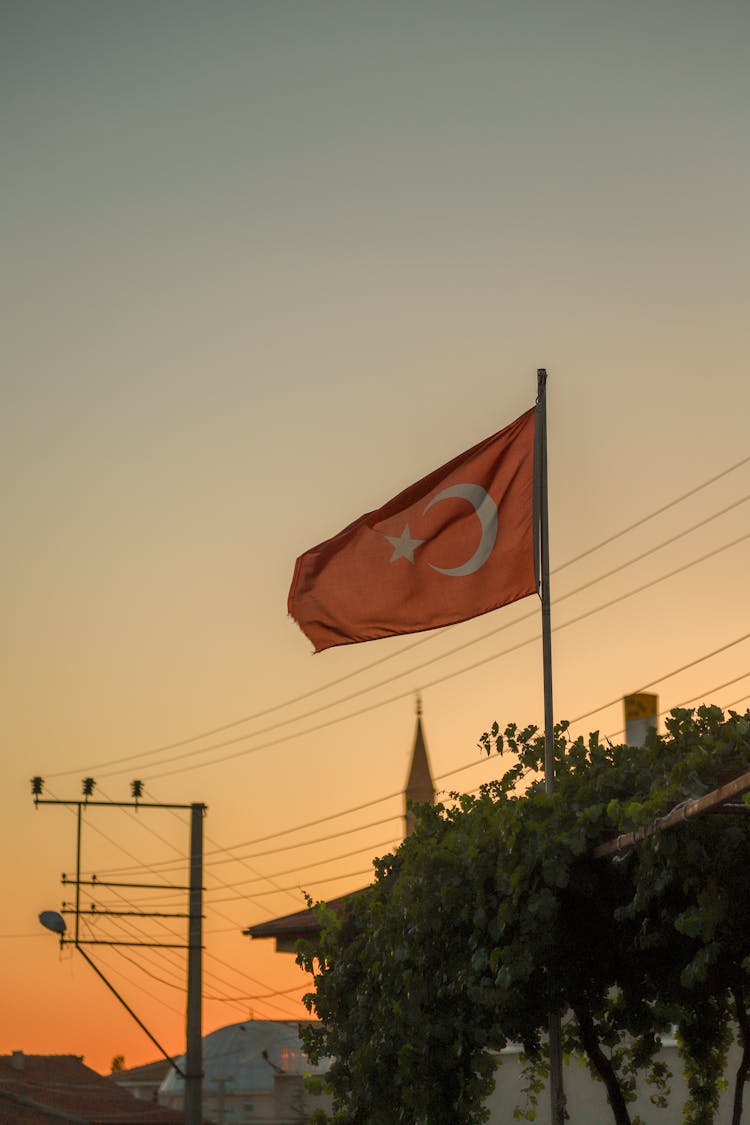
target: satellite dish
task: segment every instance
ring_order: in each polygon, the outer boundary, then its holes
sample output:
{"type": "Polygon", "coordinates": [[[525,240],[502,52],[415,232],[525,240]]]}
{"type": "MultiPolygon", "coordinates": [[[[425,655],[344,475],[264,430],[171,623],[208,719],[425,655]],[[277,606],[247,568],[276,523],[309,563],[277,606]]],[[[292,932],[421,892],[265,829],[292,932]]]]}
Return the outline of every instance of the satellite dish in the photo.
{"type": "Polygon", "coordinates": [[[58,912],[52,911],[42,911],[39,915],[39,921],[44,927],[53,932],[62,935],[66,929],[66,924],[64,919],[58,912]]]}

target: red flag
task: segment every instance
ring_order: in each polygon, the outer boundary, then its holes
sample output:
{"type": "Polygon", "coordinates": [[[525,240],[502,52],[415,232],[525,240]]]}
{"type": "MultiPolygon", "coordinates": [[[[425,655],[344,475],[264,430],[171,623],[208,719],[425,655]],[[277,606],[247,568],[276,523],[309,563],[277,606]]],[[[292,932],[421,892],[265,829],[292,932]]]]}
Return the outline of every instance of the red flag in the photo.
{"type": "Polygon", "coordinates": [[[532,408],[517,420],[416,483],[377,510],[361,517],[335,536],[304,553],[297,560],[287,608],[318,651],[337,645],[426,630],[475,617],[536,592],[534,553],[534,442],[536,409],[532,408]]]}

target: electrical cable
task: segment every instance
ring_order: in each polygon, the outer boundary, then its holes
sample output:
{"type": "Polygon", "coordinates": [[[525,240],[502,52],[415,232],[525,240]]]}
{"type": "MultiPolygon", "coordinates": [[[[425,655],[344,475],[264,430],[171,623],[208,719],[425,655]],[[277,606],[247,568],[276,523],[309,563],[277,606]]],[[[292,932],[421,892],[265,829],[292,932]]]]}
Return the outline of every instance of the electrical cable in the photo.
{"type": "MultiPolygon", "coordinates": [[[[688,667],[691,667],[700,662],[712,656],[717,654],[717,652],[724,651],[728,647],[732,647],[729,645],[723,646],[719,649],[716,650],[697,660],[691,662],[687,665],[680,666],[682,667],[675,671],[681,671],[688,667]]],[[[734,680],[727,681],[722,685],[718,685],[718,687],[711,690],[718,690],[722,687],[736,682],[745,676],[740,676],[733,679],[734,680]]],[[[482,763],[470,763],[469,766],[460,767],[456,770],[452,771],[448,771],[448,773],[460,772],[462,770],[476,764],[484,764],[482,763]]],[[[343,878],[354,877],[355,873],[356,875],[365,874],[364,872],[360,872],[354,873],[348,876],[338,876],[334,878],[343,878]]],[[[160,837],[158,833],[153,833],[164,842],[169,843],[168,841],[165,841],[163,837],[160,837]]],[[[334,881],[332,878],[327,880],[321,880],[320,883],[334,881]]],[[[101,833],[105,838],[109,839],[112,843],[111,838],[107,837],[105,833],[101,833]]],[[[228,887],[237,885],[225,884],[228,887]]],[[[259,876],[257,877],[263,879],[265,877],[259,876]]],[[[699,698],[699,696],[691,697],[692,698],[699,698]]],[[[746,639],[746,637],[744,637],[739,640],[746,639]]],[[[676,674],[674,673],[669,673],[668,675],[676,674]]],[[[741,699],[747,698],[743,696],[741,699]]],[[[446,775],[438,775],[441,777],[446,775]]],[[[351,854],[357,854],[355,853],[348,853],[351,854]]],[[[657,680],[652,682],[658,682],[657,680]]],[[[705,692],[700,694],[706,694],[705,692]]],[[[271,893],[270,891],[265,893],[271,893]]],[[[739,643],[737,642],[731,642],[734,643],[739,643]]],[[[179,851],[175,848],[174,850],[179,851]]],[[[173,845],[168,845],[173,847],[173,845]]]]}
{"type": "MultiPolygon", "coordinates": [[[[280,872],[275,872],[272,878],[280,878],[313,868],[317,868],[365,853],[372,854],[372,848],[390,847],[394,845],[394,838],[390,837],[384,841],[325,859],[321,859],[280,872]]],[[[250,883],[266,881],[267,877],[260,875],[251,880],[240,881],[226,884],[224,889],[238,889],[246,886],[250,883]]],[[[207,897],[206,901],[211,904],[223,901],[219,899],[214,900],[207,897]]]]}
{"type": "MultiPolygon", "coordinates": [[[[352,878],[359,878],[367,875],[371,873],[371,868],[328,877],[321,879],[316,879],[311,881],[311,886],[316,887],[329,884],[333,882],[337,882],[352,878]]],[[[277,893],[275,889],[266,891],[255,891],[252,899],[277,893]]],[[[298,886],[287,888],[291,890],[297,889],[302,890],[298,886]]],[[[215,902],[232,901],[232,899],[227,900],[215,900],[215,902]]]]}
{"type": "MultiPolygon", "coordinates": [[[[265,998],[260,996],[256,997],[246,996],[237,997],[227,996],[207,996],[207,999],[219,1002],[233,1003],[237,1006],[236,1002],[239,1000],[259,1000],[265,998]]],[[[114,947],[117,953],[118,952],[138,968],[154,979],[160,981],[160,983],[165,984],[171,987],[181,987],[181,986],[172,984],[157,977],[142,966],[140,966],[116,947],[114,947]]],[[[721,651],[723,651],[728,647],[732,647],[729,645],[727,646],[723,646],[719,649],[715,650],[699,660],[690,662],[690,664],[681,666],[681,668],[675,671],[681,671],[696,664],[701,662],[701,660],[705,660],[721,651]]],[[[359,872],[355,873],[351,873],[347,875],[336,876],[325,880],[319,880],[315,883],[322,885],[322,884],[334,881],[340,878],[351,878],[369,873],[370,872],[359,872]]],[[[750,673],[746,673],[727,681],[709,690],[712,692],[720,690],[725,687],[735,683],[749,675],[750,673]]],[[[471,763],[455,770],[449,771],[445,774],[439,775],[439,777],[443,777],[449,774],[460,772],[465,769],[478,764],[483,764],[483,760],[478,763],[471,763]]],[[[239,973],[239,970],[235,970],[234,967],[218,958],[213,958],[220,963],[226,965],[231,971],[239,973]]],[[[698,695],[690,697],[690,699],[684,702],[689,702],[710,693],[699,693],[698,695]]],[[[115,895],[122,900],[129,902],[125,897],[116,890],[114,890],[115,895]]],[[[82,915],[82,919],[91,933],[91,927],[88,926],[89,918],[82,915]]],[[[159,921],[163,928],[167,930],[170,934],[171,932],[163,921],[159,920],[159,921]]],[[[123,978],[127,980],[136,987],[138,987],[134,982],[120,973],[123,978]]],[[[277,995],[281,994],[282,990],[276,991],[278,992],[266,994],[269,996],[277,995]]],[[[154,833],[163,842],[168,843],[170,842],[164,840],[158,833],[154,833]]],[[[738,702],[749,697],[744,695],[741,699],[733,702],[738,702]]],[[[222,982],[228,987],[231,987],[227,981],[222,982]]],[[[286,990],[287,993],[297,990],[295,989],[286,990]]],[[[282,873],[277,873],[277,877],[282,874],[286,874],[286,872],[282,873]]],[[[255,978],[251,978],[247,978],[255,982],[255,978]]],[[[349,855],[358,854],[359,853],[348,853],[349,855]]],[[[105,836],[105,838],[109,839],[104,833],[100,833],[105,836]]],[[[258,876],[259,879],[263,879],[263,876],[258,876]]],[[[678,704],[674,706],[682,706],[682,704],[678,704]]],[[[668,676],[676,673],[669,673],[668,676]]],[[[745,639],[749,634],[745,637],[739,639],[745,639]]],[[[262,984],[258,980],[257,984],[262,984]]],[[[101,921],[100,917],[97,921],[101,921]]],[[[242,975],[248,976],[246,973],[242,975]]],[[[324,862],[331,862],[329,861],[321,861],[324,862]]],[[[267,893],[274,893],[272,892],[264,892],[267,893]]],[[[738,643],[737,641],[732,643],[738,643]]],[[[731,704],[727,705],[731,707],[731,704]]],[[[312,864],[307,866],[313,866],[312,864]]],[[[221,899],[216,901],[222,901],[221,899]]],[[[131,902],[130,905],[134,905],[131,902]]],[[[208,905],[214,905],[212,903],[208,905]]],[[[168,952],[174,952],[173,950],[168,952]]],[[[113,970],[116,972],[119,970],[113,970]]],[[[174,850],[179,850],[175,848],[174,850]]]]}
{"type": "MultiPolygon", "coordinates": [[[[136,904],[126,896],[122,894],[121,890],[114,888],[106,888],[117,898],[122,902],[134,908],[136,904]]],[[[139,938],[144,935],[135,928],[135,924],[133,920],[129,920],[129,924],[125,919],[119,919],[124,928],[139,938]]],[[[122,847],[95,825],[89,823],[87,827],[96,831],[110,843],[117,847],[122,847]]],[[[154,919],[150,920],[155,922],[171,937],[177,937],[163,919],[154,919]]],[[[217,914],[233,924],[233,928],[236,924],[237,929],[240,929],[240,924],[235,922],[220,911],[213,911],[217,914]]],[[[81,918],[90,925],[91,919],[91,915],[81,913],[81,918]]],[[[140,864],[140,869],[146,868],[150,870],[153,866],[144,861],[140,864]]],[[[256,978],[249,978],[253,983],[257,983],[267,987],[263,982],[257,981],[256,978]]],[[[162,952],[165,956],[171,952],[175,955],[176,951],[163,950],[162,952]]],[[[135,859],[136,857],[130,852],[126,851],[126,853],[135,859]]],[[[246,974],[242,974],[240,970],[233,970],[241,975],[248,975],[246,974]]],[[[103,921],[103,918],[97,918],[96,922],[103,921]]],[[[175,810],[168,810],[176,814],[175,810]]],[[[273,911],[266,911],[272,915],[273,911]]],[[[206,956],[211,956],[207,952],[206,956]]],[[[141,821],[137,822],[142,825],[141,821]]],[[[72,813],[72,809],[68,810],[72,813]]],[[[127,850],[122,848],[121,848],[121,850],[127,850]]],[[[228,982],[224,982],[223,983],[228,984],[228,982]]],[[[252,898],[254,896],[248,896],[252,898]]]]}
{"type": "MultiPolygon", "coordinates": [[[[305,700],[339,685],[343,681],[371,670],[387,661],[401,656],[422,644],[443,634],[448,626],[420,638],[398,652],[384,655],[364,667],[338,677],[334,680],[287,700],[238,719],[203,731],[198,734],[124,757],[113,759],[90,766],[49,774],[50,779],[82,771],[87,772],[126,762],[130,764],[137,760],[167,752],[247,723],[305,700]]],[[[552,575],[557,574],[687,499],[750,461],[747,456],[726,469],[553,569],[552,575]]],[[[252,737],[286,724],[298,721],[324,710],[342,703],[410,673],[437,660],[443,659],[502,630],[498,629],[490,632],[440,656],[435,657],[424,664],[354,693],[301,715],[260,731],[251,732],[220,744],[227,745],[247,737],[252,737]]],[[[746,495],[740,499],[611,571],[565,596],[570,596],[644,558],[712,521],[748,500],[750,496],[746,495]]],[[[502,626],[506,629],[532,615],[525,615],[502,626]]]]}
{"type": "MultiPolygon", "coordinates": [[[[386,686],[408,675],[412,675],[434,664],[464,651],[513,627],[518,624],[536,617],[538,611],[532,610],[462,643],[417,665],[372,684],[333,701],[312,709],[302,714],[259,729],[236,736],[205,747],[200,747],[180,756],[166,759],[156,764],[156,768],[169,763],[197,756],[270,733],[288,725],[303,721],[331,708],[340,706],[354,699],[386,686]]],[[[598,576],[565,593],[554,598],[555,608],[562,602],[587,590],[650,556],[750,499],[750,493],[720,511],[669,538],[598,576]]],[[[123,770],[115,770],[101,776],[115,776],[127,771],[123,770]]],[[[246,753],[251,753],[265,746],[244,748],[246,753]]],[[[710,554],[687,565],[693,565],[710,557],[710,554]]],[[[170,773],[153,775],[155,778],[169,776],[177,770],[170,773]]],[[[724,549],[735,545],[743,539],[739,539],[727,545],[724,549]]],[[[293,737],[298,737],[308,732],[297,732],[293,737]]],[[[393,700],[389,700],[376,706],[383,706],[393,700]]],[[[678,570],[664,577],[672,577],[678,570]]],[[[462,670],[449,676],[461,674],[462,670]]],[[[332,721],[343,721],[344,717],[332,721]]],[[[479,664],[475,664],[470,667],[475,668],[479,664]]],[[[443,682],[444,678],[435,682],[443,682]]],[[[403,695],[396,697],[401,700],[403,695]]],[[[317,726],[314,730],[322,729],[317,726]]]]}
{"type": "MultiPolygon", "coordinates": [[[[730,642],[715,649],[701,657],[682,665],[677,668],[650,681],[632,694],[637,694],[645,691],[659,683],[695,666],[749,639],[750,631],[730,642]]],[[[569,721],[571,726],[576,723],[611,706],[620,702],[623,697],[619,696],[595,708],[579,715],[569,721]]]]}
{"type": "MultiPolygon", "coordinates": [[[[750,694],[747,694],[721,705],[721,710],[724,711],[728,710],[750,698],[750,694]]],[[[626,733],[626,728],[623,728],[611,734],[605,737],[610,741],[626,733]]],[[[675,708],[669,708],[668,710],[659,712],[659,716],[664,715],[675,708]]],[[[703,697],[703,692],[699,695],[692,698],[695,700],[703,697]]],[[[682,706],[678,704],[674,707],[682,706]]],[[[730,680],[728,683],[735,682],[730,680]]],[[[737,677],[740,679],[745,677],[737,677]]]]}
{"type": "MultiPolygon", "coordinates": [[[[246,978],[252,983],[265,988],[269,987],[266,983],[236,968],[209,951],[204,949],[204,978],[209,984],[213,981],[231,990],[236,986],[205,966],[205,960],[212,960],[227,967],[238,976],[246,978]]],[[[179,970],[183,970],[184,956],[179,951],[170,949],[142,949],[140,955],[144,960],[149,956],[163,959],[168,965],[179,970]]],[[[137,928],[134,920],[120,919],[121,927],[132,936],[139,938],[143,936],[137,928]]],[[[232,1002],[243,998],[225,994],[210,996],[205,997],[218,1002],[232,1002]]],[[[123,903],[133,906],[137,905],[117,890],[116,895],[123,903]]],[[[160,919],[155,921],[170,936],[175,936],[164,921],[160,919]]],[[[162,983],[168,983],[172,986],[184,990],[184,983],[175,984],[162,980],[162,983]]],[[[269,1004],[270,1006],[285,1015],[285,1010],[277,1005],[269,1004]]],[[[115,951],[120,952],[119,947],[114,947],[115,951]]],[[[240,928],[239,923],[236,928],[240,928]]]]}
{"type": "MultiPolygon", "coordinates": [[[[159,918],[155,919],[144,918],[140,924],[134,919],[118,917],[119,933],[124,932],[135,940],[141,940],[151,935],[139,929],[139,925],[148,927],[149,924],[157,924],[172,940],[178,937],[165,920],[159,918]]],[[[99,955],[98,960],[111,972],[138,990],[168,1009],[178,1014],[182,1014],[166,1001],[149,990],[145,989],[121,970],[99,955]]],[[[110,919],[104,914],[98,915],[81,910],[79,917],[85,933],[89,935],[100,934],[99,925],[110,919]]],[[[109,948],[117,953],[147,975],[169,987],[185,988],[181,985],[174,985],[153,973],[144,964],[139,964],[131,957],[124,953],[119,946],[113,945],[109,948]]],[[[174,967],[174,959],[168,955],[173,955],[179,958],[180,954],[175,950],[163,949],[159,951],[150,948],[141,950],[141,958],[151,964],[148,960],[149,953],[161,957],[174,967]]],[[[234,1005],[238,1010],[244,1012],[245,1008],[238,1002],[241,998],[230,995],[214,996],[209,994],[205,998],[213,1002],[229,1003],[234,1005]]],[[[119,888],[110,888],[100,888],[109,892],[124,905],[137,909],[137,904],[121,892],[119,888]]],[[[269,992],[265,997],[257,997],[265,1003],[266,1008],[274,1009],[286,1018],[290,1015],[289,1010],[271,1002],[268,997],[274,996],[274,992],[269,992]]],[[[245,976],[254,984],[267,988],[267,984],[244,973],[218,958],[213,958],[219,962],[226,965],[238,975],[245,976]]],[[[232,989],[231,983],[224,980],[211,970],[205,969],[204,975],[209,981],[214,980],[232,989]]],[[[111,844],[118,846],[115,841],[95,825],[89,823],[87,827],[96,831],[111,844]]],[[[215,956],[206,951],[204,955],[207,959],[215,956]]],[[[134,859],[137,858],[130,852],[126,852],[134,859]]],[[[149,865],[144,862],[142,866],[148,869],[149,865]]],[[[164,842],[169,843],[162,837],[158,837],[164,842]]],[[[54,794],[50,794],[54,799],[58,799],[54,794]]],[[[112,941],[119,940],[113,936],[112,941]]],[[[107,940],[100,937],[96,940],[107,940]]],[[[69,812],[73,813],[73,809],[69,808],[69,812]]],[[[91,888],[93,893],[96,888],[91,888]]],[[[219,915],[223,912],[216,911],[219,915]]]]}
{"type": "MultiPolygon", "coordinates": [[[[200,762],[187,765],[153,775],[152,780],[158,780],[197,769],[208,768],[301,738],[401,700],[413,694],[413,688],[386,699],[366,706],[342,716],[327,721],[302,731],[224,755],[207,762],[200,762]]],[[[750,531],[662,575],[554,626],[551,632],[556,633],[658,585],[750,539],[750,531]]],[[[541,634],[537,633],[532,636],[494,654],[423,684],[421,690],[426,690],[493,662],[540,640],[541,634]]],[[[190,754],[166,760],[159,765],[182,760],[190,754]]],[[[199,753],[208,753],[219,746],[204,747],[199,753]]],[[[117,770],[103,776],[110,777],[127,771],[117,770]]]]}
{"type": "MultiPolygon", "coordinates": [[[[357,877],[358,878],[371,874],[371,868],[368,869],[331,876],[325,878],[312,880],[310,886],[315,887],[326,885],[335,882],[357,877]]],[[[256,891],[252,897],[256,898],[277,893],[275,889],[266,891],[256,891]]],[[[234,900],[234,896],[230,899],[218,899],[214,900],[214,904],[234,900]]],[[[301,889],[298,884],[288,890],[301,889]]]]}
{"type": "Polygon", "coordinates": [[[180,1016],[185,1014],[151,991],[147,991],[140,985],[125,974],[118,967],[111,964],[99,953],[97,959],[111,974],[118,976],[140,992],[144,993],[152,1000],[180,1016]]]}
{"type": "MultiPolygon", "coordinates": [[[[388,823],[401,818],[399,813],[394,815],[348,829],[296,843],[273,848],[262,852],[254,852],[247,858],[258,858],[276,855],[280,853],[309,847],[313,845],[326,842],[388,823]]],[[[232,858],[221,858],[212,860],[210,864],[211,868],[229,862],[233,862],[232,858]]]]}
{"type": "MultiPolygon", "coordinates": [[[[401,818],[400,813],[361,825],[357,825],[351,828],[291,844],[279,846],[265,851],[252,853],[246,857],[227,856],[225,853],[231,849],[218,847],[211,855],[219,855],[221,858],[214,858],[205,862],[206,869],[234,862],[240,862],[244,859],[253,859],[274,856],[283,852],[306,849],[313,845],[325,842],[385,824],[401,818]]],[[[260,873],[253,871],[256,878],[267,879],[260,873]]],[[[330,819],[335,819],[338,814],[334,814],[330,819]]],[[[243,845],[232,845],[233,849],[243,845]]],[[[122,873],[122,869],[118,869],[116,873],[122,873]]]]}
{"type": "Polygon", "coordinates": [[[598,543],[594,548],[590,548],[559,566],[552,573],[556,573],[574,564],[593,552],[610,544],[625,535],[667,511],[678,504],[691,497],[750,462],[750,454],[722,471],[677,497],[671,501],[598,543]]]}
{"type": "MultiPolygon", "coordinates": [[[[402,796],[402,793],[392,793],[387,795],[286,829],[231,845],[232,849],[247,847],[291,834],[374,806],[387,800],[402,796]]],[[[645,690],[701,663],[749,639],[750,633],[746,633],[735,639],[653,679],[640,690],[645,690]]],[[[297,844],[283,846],[268,852],[254,853],[248,858],[255,858],[301,847],[306,847],[383,823],[396,818],[395,813],[392,818],[387,818],[341,832],[302,841],[297,844]]],[[[436,775],[434,780],[439,780],[486,763],[487,759],[482,758],[436,775]]],[[[621,695],[570,720],[570,726],[621,701],[621,695]]],[[[209,861],[212,866],[231,861],[222,859],[209,861]]],[[[225,854],[228,849],[219,846],[212,855],[219,853],[225,854]]],[[[133,869],[118,868],[114,873],[127,872],[133,869]]]]}
{"type": "MultiPolygon", "coordinates": [[[[185,863],[189,863],[189,858],[174,845],[164,837],[157,832],[150,826],[145,825],[143,821],[139,820],[136,822],[142,827],[148,827],[152,834],[163,843],[172,848],[182,857],[185,863]]],[[[156,864],[149,864],[144,861],[137,864],[136,870],[142,870],[145,868],[153,872],[160,871],[162,874],[165,868],[156,864]]],[[[182,820],[177,811],[173,809],[166,810],[182,822],[182,820]]],[[[111,843],[116,844],[113,840],[100,830],[101,835],[111,843]]],[[[114,806],[119,808],[124,815],[128,816],[128,811],[120,806],[114,806]]],[[[111,874],[111,871],[103,871],[100,868],[98,871],[99,875],[104,874],[111,874]]],[[[261,877],[259,872],[249,868],[249,870],[252,870],[254,875],[261,877]]],[[[281,888],[277,888],[283,893],[290,893],[281,888]]],[[[108,800],[111,799],[102,791],[104,797],[108,800]]],[[[126,852],[131,858],[135,858],[132,853],[126,852]]],[[[216,881],[221,884],[223,882],[216,876],[216,881]]],[[[224,915],[226,920],[232,922],[233,920],[224,915]]],[[[274,913],[263,906],[269,914],[274,913]]],[[[297,903],[298,899],[292,895],[294,901],[297,903]]],[[[230,885],[227,884],[227,889],[230,889],[230,885]]],[[[117,870],[121,872],[122,868],[117,870]]],[[[167,862],[171,865],[171,861],[167,862]]],[[[133,870],[131,868],[127,870],[133,870]]],[[[251,898],[254,896],[248,896],[251,898]]]]}
{"type": "MultiPolygon", "coordinates": [[[[750,672],[746,672],[712,688],[708,691],[699,693],[673,705],[669,710],[676,708],[682,708],[700,699],[704,699],[709,696],[750,676],[750,672]]],[[[660,717],[669,711],[659,711],[660,717]]]]}
{"type": "MultiPolygon", "coordinates": [[[[287,836],[295,832],[319,825],[355,812],[362,811],[389,800],[403,798],[403,791],[398,791],[351,807],[345,810],[299,824],[294,827],[226,846],[216,845],[213,851],[206,851],[206,855],[224,854],[231,849],[246,847],[287,836]]],[[[344,832],[301,842],[268,852],[253,854],[260,855],[275,854],[277,850],[290,850],[296,847],[306,847],[313,843],[322,842],[340,835],[345,835],[361,830],[358,826],[344,832]]],[[[118,867],[106,870],[107,874],[125,874],[131,872],[133,868],[118,867]]],[[[393,815],[363,827],[375,826],[396,818],[399,814],[393,815]]],[[[207,860],[207,866],[215,865],[216,861],[207,860]]],[[[171,865],[171,861],[164,861],[162,867],[171,865]]]]}
{"type": "MultiPolygon", "coordinates": [[[[213,960],[248,980],[252,983],[256,984],[262,987],[268,987],[267,983],[260,980],[242,971],[237,969],[214,954],[210,954],[212,960],[213,960]]],[[[290,989],[287,992],[294,990],[290,989]]]]}

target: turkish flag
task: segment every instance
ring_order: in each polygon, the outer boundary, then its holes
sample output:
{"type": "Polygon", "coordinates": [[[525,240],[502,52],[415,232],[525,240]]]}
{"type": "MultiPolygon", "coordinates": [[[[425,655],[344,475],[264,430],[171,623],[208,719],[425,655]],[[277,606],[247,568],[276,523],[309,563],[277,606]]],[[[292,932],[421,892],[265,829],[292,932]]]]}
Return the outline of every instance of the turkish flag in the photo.
{"type": "Polygon", "coordinates": [[[534,443],[536,412],[534,407],[517,420],[400,493],[382,507],[361,517],[336,535],[298,557],[288,600],[288,610],[318,651],[337,645],[426,630],[472,618],[537,592],[534,552],[534,443]]]}

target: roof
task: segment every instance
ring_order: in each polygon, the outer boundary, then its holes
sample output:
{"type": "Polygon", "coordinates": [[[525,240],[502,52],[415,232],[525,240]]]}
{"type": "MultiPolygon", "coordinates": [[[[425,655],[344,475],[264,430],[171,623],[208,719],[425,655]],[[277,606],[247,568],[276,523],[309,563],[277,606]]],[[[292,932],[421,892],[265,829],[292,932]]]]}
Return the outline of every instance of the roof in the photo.
{"type": "Polygon", "coordinates": [[[113,1081],[127,1085],[150,1084],[160,1085],[170,1069],[170,1063],[165,1059],[160,1059],[153,1062],[136,1067],[124,1068],[112,1073],[110,1077],[113,1081]]]}
{"type": "Polygon", "coordinates": [[[62,1121],[74,1125],[182,1125],[182,1114],[137,1099],[106,1077],[85,1066],[80,1055],[27,1055],[19,1050],[12,1055],[0,1056],[0,1125],[59,1125],[62,1121]]]}
{"type": "MultiPolygon", "coordinates": [[[[277,951],[288,952],[295,952],[296,943],[299,939],[316,937],[320,931],[320,925],[315,907],[312,907],[244,929],[242,934],[255,938],[275,938],[277,951]]],[[[353,898],[364,893],[368,888],[363,888],[330,900],[325,905],[335,913],[341,912],[353,898]]]]}
{"type": "MultiPolygon", "coordinates": [[[[305,1056],[300,1036],[300,1028],[315,1022],[311,1020],[247,1020],[217,1029],[203,1037],[204,1094],[211,1097],[227,1083],[227,1091],[234,1096],[272,1093],[278,1076],[324,1073],[328,1064],[315,1065],[305,1056]]],[[[180,1101],[184,1088],[184,1079],[172,1069],[165,1079],[160,1093],[165,1099],[176,1094],[180,1101]]]]}

